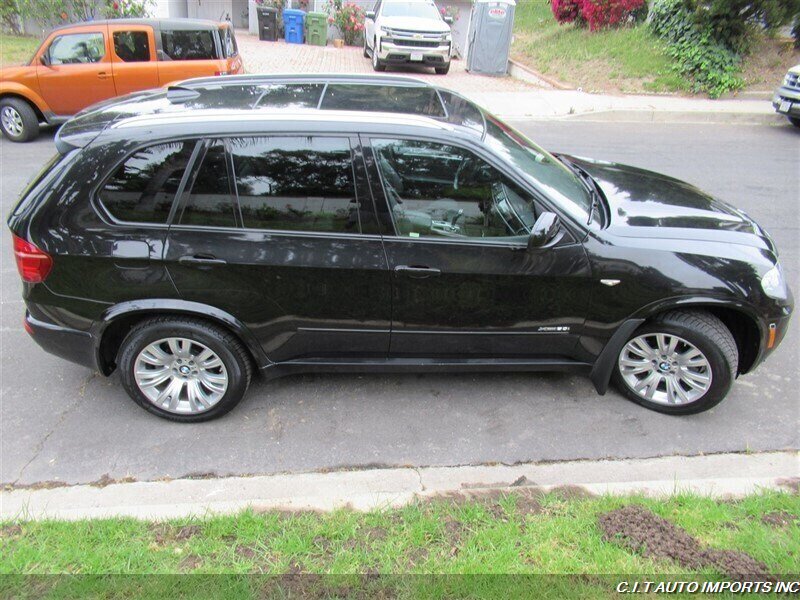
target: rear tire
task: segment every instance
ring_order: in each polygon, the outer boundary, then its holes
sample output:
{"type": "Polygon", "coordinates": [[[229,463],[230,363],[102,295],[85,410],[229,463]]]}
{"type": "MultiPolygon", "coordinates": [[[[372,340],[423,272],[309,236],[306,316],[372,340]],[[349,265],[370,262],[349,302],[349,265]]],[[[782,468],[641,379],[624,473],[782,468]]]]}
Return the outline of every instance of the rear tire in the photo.
{"type": "Polygon", "coordinates": [[[228,331],[200,320],[176,317],[158,317],[144,321],[133,328],[121,344],[118,361],[121,381],[128,394],[142,408],[160,417],[177,422],[201,422],[217,418],[228,412],[241,401],[250,383],[253,369],[248,352],[239,340],[228,331]]]}
{"type": "Polygon", "coordinates": [[[621,352],[614,368],[613,378],[616,386],[627,398],[651,410],[672,415],[696,414],[712,408],[724,399],[731,387],[738,369],[738,350],[732,334],[719,319],[706,311],[670,311],[645,324],[632,335],[621,352]],[[662,341],[679,340],[671,352],[659,352],[659,334],[662,341]],[[636,340],[641,340],[654,351],[650,356],[636,344],[636,340]],[[652,383],[648,386],[645,380],[652,376],[652,383]]]}
{"type": "Polygon", "coordinates": [[[30,141],[38,137],[40,129],[39,120],[34,110],[28,102],[19,98],[5,98],[0,101],[0,128],[5,136],[11,141],[22,143],[30,141]]]}
{"type": "Polygon", "coordinates": [[[435,70],[436,74],[441,75],[445,75],[449,72],[450,68],[450,62],[448,62],[446,66],[442,67],[435,67],[435,70]]]}
{"type": "Polygon", "coordinates": [[[796,127],[800,128],[800,118],[798,117],[787,117],[790,122],[790,123],[796,127]]]}

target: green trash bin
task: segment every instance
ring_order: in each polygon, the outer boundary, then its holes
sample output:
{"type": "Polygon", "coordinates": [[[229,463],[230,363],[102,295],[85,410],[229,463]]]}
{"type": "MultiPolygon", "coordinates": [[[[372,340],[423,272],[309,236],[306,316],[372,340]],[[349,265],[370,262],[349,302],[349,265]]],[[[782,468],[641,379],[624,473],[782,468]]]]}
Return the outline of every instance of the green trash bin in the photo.
{"type": "Polygon", "coordinates": [[[309,12],[306,16],[306,26],[307,30],[306,37],[306,43],[310,45],[327,46],[328,14],[320,12],[309,12]]]}

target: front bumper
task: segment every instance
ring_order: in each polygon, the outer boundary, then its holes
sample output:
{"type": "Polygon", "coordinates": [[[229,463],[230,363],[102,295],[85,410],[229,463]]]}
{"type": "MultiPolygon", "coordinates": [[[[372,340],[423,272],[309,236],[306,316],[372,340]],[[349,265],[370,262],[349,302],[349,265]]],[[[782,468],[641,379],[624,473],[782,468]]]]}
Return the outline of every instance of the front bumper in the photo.
{"type": "Polygon", "coordinates": [[[435,46],[415,46],[411,45],[419,42],[415,40],[398,38],[390,39],[383,38],[380,42],[380,46],[378,50],[378,58],[384,62],[397,64],[401,63],[424,64],[435,66],[445,66],[451,61],[451,42],[440,42],[435,46]]]}
{"type": "Polygon", "coordinates": [[[800,117],[800,90],[784,86],[775,91],[772,103],[775,110],[781,114],[794,117],[795,116],[800,117]]]}

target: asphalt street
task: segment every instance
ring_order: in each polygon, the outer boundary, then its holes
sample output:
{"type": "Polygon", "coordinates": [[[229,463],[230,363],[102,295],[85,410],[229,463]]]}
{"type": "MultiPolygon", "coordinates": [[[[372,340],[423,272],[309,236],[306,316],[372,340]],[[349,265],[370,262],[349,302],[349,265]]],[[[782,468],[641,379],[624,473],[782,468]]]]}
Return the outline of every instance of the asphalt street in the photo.
{"type": "MultiPolygon", "coordinates": [[[[800,448],[799,319],[795,318],[783,346],[757,372],[739,379],[726,401],[702,415],[676,418],[650,412],[631,403],[614,391],[598,397],[587,378],[563,374],[297,375],[270,383],[255,381],[243,403],[221,420],[195,425],[179,425],[156,418],[136,406],[125,394],[117,377],[106,378],[43,352],[22,329],[23,306],[7,228],[0,228],[0,302],[0,482],[24,484],[47,481],[86,483],[107,477],[147,480],[205,474],[259,474],[382,465],[453,465],[598,458],[618,458],[800,448]]],[[[570,122],[520,122],[520,127],[547,148],[650,168],[687,180],[745,209],[774,235],[795,295],[800,291],[800,133],[789,126],[757,126],[570,122]]],[[[23,146],[0,139],[0,208],[5,219],[25,183],[55,151],[50,133],[23,146]]]]}

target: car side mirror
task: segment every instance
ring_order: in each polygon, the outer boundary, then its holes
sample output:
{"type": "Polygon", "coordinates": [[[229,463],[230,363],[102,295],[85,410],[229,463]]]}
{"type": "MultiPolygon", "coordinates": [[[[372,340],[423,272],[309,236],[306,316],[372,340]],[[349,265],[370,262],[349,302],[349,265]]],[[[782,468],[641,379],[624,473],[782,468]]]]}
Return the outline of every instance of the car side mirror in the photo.
{"type": "Polygon", "coordinates": [[[366,11],[365,16],[366,19],[374,20],[376,16],[376,15],[375,11],[366,11]]]}
{"type": "Polygon", "coordinates": [[[50,66],[50,62],[48,54],[45,53],[40,57],[40,61],[42,65],[46,66],[50,66]]]}
{"type": "Polygon", "coordinates": [[[449,16],[446,16],[442,18],[446,24],[451,25],[455,22],[454,21],[453,17],[449,16]]]}
{"type": "Polygon", "coordinates": [[[528,242],[528,250],[537,250],[549,244],[558,234],[561,228],[560,220],[557,214],[549,212],[543,212],[537,219],[532,229],[528,242]]]}

